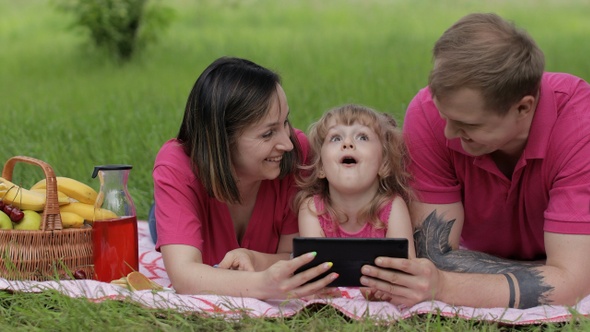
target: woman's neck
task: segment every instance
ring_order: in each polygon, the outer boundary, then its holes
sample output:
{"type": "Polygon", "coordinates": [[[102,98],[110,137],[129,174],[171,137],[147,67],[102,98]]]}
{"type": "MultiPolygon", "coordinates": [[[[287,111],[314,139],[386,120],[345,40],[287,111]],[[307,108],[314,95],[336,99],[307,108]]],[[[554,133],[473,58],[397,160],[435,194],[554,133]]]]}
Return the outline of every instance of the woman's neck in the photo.
{"type": "Polygon", "coordinates": [[[258,181],[245,182],[238,180],[237,183],[238,190],[240,194],[240,199],[242,203],[239,205],[247,205],[247,202],[250,201],[255,200],[262,181],[258,180],[258,181]]]}

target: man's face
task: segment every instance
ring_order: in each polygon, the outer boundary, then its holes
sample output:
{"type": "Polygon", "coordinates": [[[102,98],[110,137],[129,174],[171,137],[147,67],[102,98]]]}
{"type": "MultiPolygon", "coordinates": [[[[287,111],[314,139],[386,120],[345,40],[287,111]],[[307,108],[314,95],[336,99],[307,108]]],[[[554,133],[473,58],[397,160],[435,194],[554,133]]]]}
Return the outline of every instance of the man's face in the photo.
{"type": "Polygon", "coordinates": [[[528,136],[528,127],[527,123],[519,110],[520,104],[513,105],[506,115],[501,116],[494,112],[485,109],[483,97],[477,90],[464,88],[440,100],[433,99],[441,117],[446,122],[444,133],[447,139],[460,139],[462,148],[468,153],[474,156],[479,156],[497,151],[501,151],[508,154],[515,154],[521,152],[528,136]]]}

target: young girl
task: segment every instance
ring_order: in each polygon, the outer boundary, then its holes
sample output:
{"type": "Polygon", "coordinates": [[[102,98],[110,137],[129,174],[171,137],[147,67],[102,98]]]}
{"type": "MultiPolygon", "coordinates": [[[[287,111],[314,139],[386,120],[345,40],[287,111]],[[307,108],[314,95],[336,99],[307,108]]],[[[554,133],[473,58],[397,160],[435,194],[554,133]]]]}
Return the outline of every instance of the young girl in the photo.
{"type": "Polygon", "coordinates": [[[297,179],[301,189],[294,202],[299,211],[299,228],[300,236],[311,237],[348,237],[367,238],[388,237],[407,238],[409,242],[409,258],[415,257],[411,223],[407,205],[411,195],[408,185],[408,175],[405,170],[406,152],[402,137],[394,119],[388,115],[360,105],[347,105],[330,110],[324,116],[310,127],[309,140],[311,147],[311,163],[303,168],[305,174],[297,179]]]}

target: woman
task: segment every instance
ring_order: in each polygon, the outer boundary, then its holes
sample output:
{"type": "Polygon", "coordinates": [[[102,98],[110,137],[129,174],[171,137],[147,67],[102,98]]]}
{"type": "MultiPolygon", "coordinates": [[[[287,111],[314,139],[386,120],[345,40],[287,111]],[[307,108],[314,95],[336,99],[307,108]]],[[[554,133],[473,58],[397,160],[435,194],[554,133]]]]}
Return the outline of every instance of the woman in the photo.
{"type": "Polygon", "coordinates": [[[277,74],[248,60],[224,57],[213,62],[198,78],[188,98],[183,120],[177,137],[166,142],[157,155],[153,172],[157,237],[156,249],[161,251],[165,266],[173,286],[178,293],[196,294],[209,293],[221,295],[252,297],[262,299],[306,296],[313,294],[331,282],[338,274],[332,273],[313,283],[303,284],[329,269],[331,264],[325,263],[293,276],[295,270],[313,259],[314,252],[288,261],[292,246],[292,239],[298,235],[297,218],[290,206],[295,190],[293,174],[308,149],[308,143],[303,133],[292,128],[288,120],[289,111],[285,94],[277,74]]]}

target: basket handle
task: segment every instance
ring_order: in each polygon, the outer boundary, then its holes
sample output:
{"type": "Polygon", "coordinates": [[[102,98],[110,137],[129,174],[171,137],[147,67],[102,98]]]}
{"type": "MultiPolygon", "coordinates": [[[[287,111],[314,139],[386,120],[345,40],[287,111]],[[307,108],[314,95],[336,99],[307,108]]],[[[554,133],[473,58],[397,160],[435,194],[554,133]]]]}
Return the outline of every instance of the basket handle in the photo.
{"type": "Polygon", "coordinates": [[[53,230],[62,230],[63,228],[59,207],[57,189],[57,182],[55,174],[51,166],[45,162],[31,157],[23,156],[14,156],[5,163],[2,173],[2,177],[12,182],[12,177],[15,164],[18,162],[22,162],[38,166],[43,169],[46,179],[46,204],[43,211],[41,229],[42,231],[53,230]]]}

